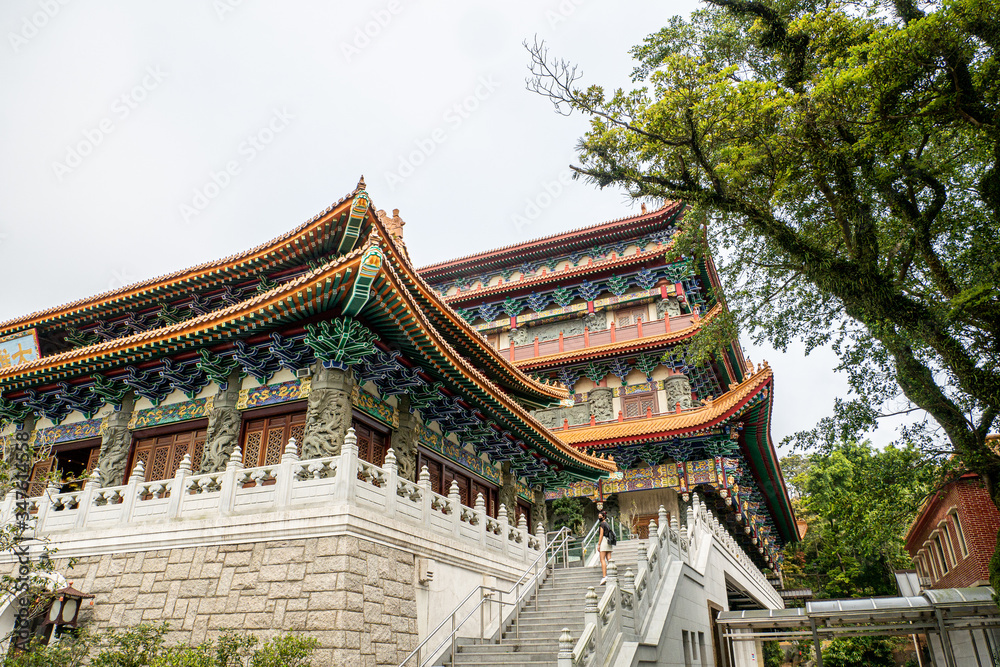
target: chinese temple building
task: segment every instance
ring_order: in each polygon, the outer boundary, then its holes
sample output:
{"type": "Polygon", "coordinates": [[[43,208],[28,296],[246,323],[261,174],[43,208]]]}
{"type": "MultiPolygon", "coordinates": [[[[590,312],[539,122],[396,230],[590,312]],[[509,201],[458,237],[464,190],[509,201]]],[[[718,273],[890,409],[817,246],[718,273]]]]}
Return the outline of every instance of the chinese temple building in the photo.
{"type": "Polygon", "coordinates": [[[779,570],[783,544],[798,537],[794,517],[770,436],[773,378],[767,363],[754,368],[735,339],[704,363],[691,362],[684,348],[725,305],[720,298],[722,291],[712,260],[666,261],[684,212],[683,204],[670,203],[659,210],[425,267],[420,274],[507,359],[535,380],[566,385],[571,395],[558,406],[534,411],[535,417],[567,445],[585,453],[614,459],[618,471],[596,481],[580,480],[563,487],[548,487],[546,497],[551,500],[567,496],[586,497],[600,504],[613,497],[622,513],[630,515],[640,532],[663,504],[673,516],[696,488],[751,553],[757,553],[761,567],[779,570]]]}
{"type": "MultiPolygon", "coordinates": [[[[429,665],[449,656],[470,662],[468,643],[490,645],[520,628],[520,610],[566,562],[566,532],[547,533],[548,506],[561,496],[583,497],[631,515],[641,538],[616,554],[620,564],[598,604],[580,594],[580,626],[522,641],[541,657],[579,641],[575,665],[611,654],[671,645],[692,664],[757,665],[753,649],[725,650],[710,615],[739,604],[773,609],[783,604],[762,569],[780,578],[781,546],[798,536],[769,433],[773,378],[766,364],[754,368],[734,339],[702,364],[689,359],[684,345],[725,307],[712,260],[666,260],[685,209],[680,205],[415,270],[407,252],[400,216],[375,210],[362,180],[351,194],[286,234],[242,253],[0,324],[0,431],[8,461],[31,452],[27,492],[8,491],[0,513],[5,524],[28,516],[32,557],[55,548],[56,586],[94,596],[81,618],[101,628],[167,621],[170,641],[197,643],[227,627],[262,633],[305,632],[320,639],[316,664],[429,665]],[[475,630],[454,622],[469,590],[479,594],[475,630]]],[[[0,604],[0,631],[13,625],[14,599],[0,604]]]]}

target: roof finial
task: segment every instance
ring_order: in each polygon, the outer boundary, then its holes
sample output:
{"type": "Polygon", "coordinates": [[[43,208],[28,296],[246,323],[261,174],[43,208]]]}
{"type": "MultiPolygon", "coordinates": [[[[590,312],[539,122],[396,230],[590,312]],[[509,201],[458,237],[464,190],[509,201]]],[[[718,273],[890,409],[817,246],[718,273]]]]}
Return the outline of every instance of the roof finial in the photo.
{"type": "Polygon", "coordinates": [[[647,207],[645,202],[642,202],[641,205],[641,212],[642,214],[646,214],[647,212],[647,207]]]}
{"type": "Polygon", "coordinates": [[[365,190],[366,188],[365,180],[363,175],[361,175],[358,184],[356,188],[356,191],[365,190]]]}

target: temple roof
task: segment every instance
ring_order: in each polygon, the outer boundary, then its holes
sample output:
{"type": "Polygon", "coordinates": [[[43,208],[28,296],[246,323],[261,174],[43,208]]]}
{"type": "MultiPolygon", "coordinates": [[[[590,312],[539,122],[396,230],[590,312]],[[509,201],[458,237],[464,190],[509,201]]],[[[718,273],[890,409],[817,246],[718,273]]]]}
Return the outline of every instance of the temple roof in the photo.
{"type": "Polygon", "coordinates": [[[486,270],[523,262],[527,260],[550,256],[555,252],[568,252],[589,247],[596,243],[629,238],[642,231],[668,227],[685,206],[679,202],[668,202],[661,208],[652,212],[636,215],[552,235],[422,267],[417,271],[429,282],[436,283],[470,272],[480,273],[486,270]]]}
{"type": "Polygon", "coordinates": [[[756,373],[732,388],[722,396],[701,407],[647,419],[639,419],[588,426],[581,426],[554,432],[564,443],[580,446],[598,447],[642,441],[652,438],[662,438],[688,434],[709,428],[723,422],[746,405],[751,398],[772,383],[773,375],[769,366],[762,366],[756,373]]]}
{"type": "Polygon", "coordinates": [[[402,252],[377,219],[365,193],[359,191],[353,203],[364,202],[370,233],[354,249],[250,299],[174,324],[35,359],[27,363],[0,369],[0,383],[5,401],[21,400],[61,381],[73,383],[55,391],[55,397],[71,388],[89,391],[96,375],[115,382],[125,378],[126,365],[139,369],[156,367],[165,356],[193,358],[200,349],[223,355],[237,343],[249,344],[264,339],[279,325],[288,336],[305,330],[294,323],[327,324],[341,314],[377,329],[382,352],[400,350],[421,367],[409,369],[429,391],[430,401],[447,400],[447,410],[457,410],[478,424],[477,431],[501,442],[506,460],[521,461],[522,470],[554,465],[577,477],[592,478],[615,469],[612,463],[567,446],[540,425],[518,400],[534,405],[545,405],[568,396],[565,388],[531,379],[501,357],[485,340],[451,310],[416,274],[402,252]]]}
{"type": "MultiPolygon", "coordinates": [[[[275,271],[311,259],[318,259],[340,250],[351,222],[351,208],[356,195],[364,189],[363,177],[356,189],[309,220],[286,233],[252,248],[225,258],[208,262],[122,287],[60,306],[50,308],[0,323],[0,336],[34,327],[71,325],[159,304],[208,287],[216,287],[231,282],[255,277],[265,272],[275,271]]],[[[355,237],[366,234],[368,225],[360,226],[354,231],[355,237]]]]}

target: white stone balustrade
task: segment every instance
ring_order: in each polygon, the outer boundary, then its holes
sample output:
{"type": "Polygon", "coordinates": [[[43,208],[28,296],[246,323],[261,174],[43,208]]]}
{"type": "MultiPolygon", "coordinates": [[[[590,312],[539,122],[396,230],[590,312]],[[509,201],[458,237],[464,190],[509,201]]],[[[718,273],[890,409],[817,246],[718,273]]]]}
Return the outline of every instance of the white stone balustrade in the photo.
{"type": "MultiPolygon", "coordinates": [[[[240,448],[235,448],[224,471],[192,475],[190,458],[186,456],[172,479],[146,482],[143,464],[138,462],[126,485],[100,488],[100,473],[96,469],[82,490],[59,494],[57,487],[50,487],[43,496],[29,499],[29,508],[34,509],[34,536],[70,539],[78,532],[127,527],[134,532],[155,524],[229,516],[267,514],[308,507],[345,504],[365,508],[387,518],[415,525],[515,560],[532,561],[544,546],[544,535],[532,534],[522,520],[520,525],[509,524],[506,508],[501,505],[498,519],[487,516],[481,495],[473,508],[462,506],[456,484],[445,497],[431,491],[428,470],[424,467],[416,484],[398,477],[395,454],[390,448],[383,468],[359,459],[354,429],[348,431],[341,455],[300,461],[294,439],[289,442],[278,464],[244,469],[240,448]]],[[[15,494],[9,493],[0,508],[0,523],[14,522],[15,494]]]]}
{"type": "Polygon", "coordinates": [[[650,520],[648,543],[642,543],[634,576],[629,568],[624,581],[619,585],[618,566],[613,562],[609,564],[605,593],[595,606],[596,594],[592,588],[585,594],[585,629],[573,648],[572,659],[564,658],[566,666],[581,667],[593,664],[596,656],[605,656],[618,642],[619,634],[626,640],[638,639],[661,582],[671,562],[680,561],[694,568],[701,559],[702,549],[717,548],[726,553],[739,569],[759,587],[759,591],[776,606],[781,606],[781,597],[728,531],[694,494],[692,505],[687,508],[687,526],[680,530],[676,517],[672,517],[668,526],[666,509],[661,506],[658,513],[659,523],[650,520]]]}

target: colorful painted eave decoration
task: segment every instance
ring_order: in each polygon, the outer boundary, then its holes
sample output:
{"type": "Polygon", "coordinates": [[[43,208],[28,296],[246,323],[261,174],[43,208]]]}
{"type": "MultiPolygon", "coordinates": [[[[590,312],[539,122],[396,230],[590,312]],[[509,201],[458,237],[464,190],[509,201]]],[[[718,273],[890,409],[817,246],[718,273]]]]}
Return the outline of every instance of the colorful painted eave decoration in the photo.
{"type": "Polygon", "coordinates": [[[685,206],[679,202],[669,202],[665,207],[649,213],[624,217],[614,221],[598,223],[590,226],[470,255],[420,268],[418,272],[428,281],[437,282],[470,270],[480,271],[487,267],[497,267],[516,262],[526,257],[547,254],[554,248],[565,249],[581,248],[619,236],[630,236],[644,229],[671,223],[685,206]]]}
{"type": "Polygon", "coordinates": [[[523,408],[497,387],[488,377],[464,360],[427,320],[425,312],[413,303],[413,296],[403,284],[392,263],[387,263],[373,284],[372,302],[368,308],[382,307],[384,315],[392,318],[405,327],[411,343],[440,374],[453,377],[468,399],[475,396],[484,415],[491,415],[522,437],[528,450],[535,449],[539,455],[558,463],[582,477],[594,478],[613,469],[612,463],[565,446],[539,423],[523,408]]]}
{"type": "Polygon", "coordinates": [[[646,261],[652,261],[663,258],[669,249],[665,247],[661,249],[639,252],[614,259],[596,261],[589,265],[546,274],[524,280],[514,281],[506,281],[498,285],[467,291],[444,297],[449,304],[458,304],[512,291],[527,290],[551,283],[562,282],[576,278],[581,278],[587,275],[623,267],[646,261]]]}
{"type": "Polygon", "coordinates": [[[483,369],[496,384],[530,408],[545,407],[557,401],[568,398],[568,390],[560,385],[547,384],[529,377],[508,361],[479,333],[440,298],[437,294],[415,271],[382,227],[381,222],[375,221],[381,235],[386,267],[396,283],[396,288],[405,285],[405,295],[413,301],[406,307],[420,311],[420,317],[462,356],[471,361],[473,366],[483,369]]]}
{"type": "Polygon", "coordinates": [[[773,379],[771,369],[765,365],[757,373],[707,405],[673,414],[646,419],[636,419],[553,431],[555,435],[566,444],[583,447],[601,448],[656,439],[685,436],[712,428],[737,414],[756,396],[768,391],[773,379]]]}
{"type": "Polygon", "coordinates": [[[633,353],[661,347],[681,341],[694,336],[705,324],[720,313],[722,307],[717,305],[704,317],[687,328],[656,336],[634,339],[585,348],[581,350],[531,358],[515,362],[516,367],[527,372],[554,366],[561,366],[586,360],[596,359],[626,353],[633,353]]]}
{"type": "Polygon", "coordinates": [[[0,370],[0,384],[6,397],[11,391],[27,386],[51,383],[61,379],[118,369],[129,363],[141,362],[194,347],[233,339],[277,322],[297,319],[319,311],[326,304],[339,301],[355,277],[365,249],[361,248],[318,269],[245,301],[177,324],[148,331],[45,357],[26,364],[0,370]]]}
{"type": "Polygon", "coordinates": [[[339,248],[352,249],[363,227],[362,223],[366,213],[370,223],[375,213],[367,210],[367,199],[362,182],[357,189],[309,220],[287,233],[249,250],[229,257],[123,287],[116,290],[5,322],[0,323],[0,336],[36,326],[71,325],[101,317],[110,317],[196,292],[202,289],[217,287],[257,275],[262,272],[279,269],[312,256],[320,256],[333,251],[331,244],[336,243],[339,248]],[[353,241],[348,240],[348,228],[354,231],[353,241]],[[359,195],[364,195],[365,206],[359,206],[359,195]]]}

